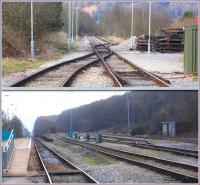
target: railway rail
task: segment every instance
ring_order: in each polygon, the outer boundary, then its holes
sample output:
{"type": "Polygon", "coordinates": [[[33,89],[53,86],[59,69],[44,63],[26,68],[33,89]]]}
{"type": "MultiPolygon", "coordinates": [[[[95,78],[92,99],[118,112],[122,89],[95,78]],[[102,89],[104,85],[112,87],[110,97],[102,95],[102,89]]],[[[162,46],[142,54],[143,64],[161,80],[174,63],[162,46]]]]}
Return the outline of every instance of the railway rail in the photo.
{"type": "Polygon", "coordinates": [[[11,85],[11,87],[64,87],[73,77],[74,76],[82,70],[95,64],[99,61],[94,51],[92,53],[67,61],[59,63],[50,67],[41,70],[29,76],[28,76],[21,80],[11,85]]]}
{"type": "Polygon", "coordinates": [[[34,143],[35,143],[35,147],[39,157],[42,166],[45,172],[46,176],[46,182],[51,183],[98,183],[98,181],[97,181],[81,169],[73,164],[62,156],[52,149],[50,148],[39,140],[35,140],[34,143]]]}
{"type": "Polygon", "coordinates": [[[150,87],[148,86],[154,87],[152,86],[159,87],[157,86],[164,87],[169,87],[169,81],[145,70],[140,68],[111,49],[109,46],[112,43],[107,42],[99,37],[95,37],[93,36],[89,38],[89,39],[94,50],[97,54],[101,60],[107,72],[118,85],[120,87],[124,86],[141,87],[150,87]],[[105,54],[105,52],[112,53],[113,55],[105,60],[101,57],[102,49],[105,54]]]}
{"type": "Polygon", "coordinates": [[[79,140],[70,139],[63,137],[57,137],[58,139],[63,140],[69,143],[79,145],[83,147],[85,147],[89,149],[94,150],[101,153],[120,160],[142,167],[155,171],[164,175],[167,175],[172,177],[183,182],[198,182],[198,167],[196,166],[185,164],[167,160],[162,159],[150,156],[129,152],[111,148],[106,147],[94,144],[83,142],[77,141],[79,140]]]}
{"type": "Polygon", "coordinates": [[[198,151],[196,150],[192,150],[180,148],[170,147],[158,145],[153,144],[150,142],[147,141],[149,140],[143,139],[133,138],[129,139],[121,137],[111,136],[103,135],[103,140],[107,142],[114,143],[118,143],[125,144],[136,147],[151,149],[162,151],[165,151],[181,155],[192,157],[198,158],[198,151]],[[139,143],[142,142],[144,143],[139,143]]]}
{"type": "MultiPolygon", "coordinates": [[[[94,51],[90,54],[57,64],[47,68],[43,69],[12,84],[11,87],[69,87],[73,86],[73,81],[82,79],[82,76],[79,75],[82,74],[90,73],[91,67],[95,66],[98,68],[103,67],[104,72],[99,72],[98,77],[103,82],[96,86],[105,87],[126,87],[130,86],[135,87],[169,87],[169,81],[162,78],[140,68],[124,58],[112,50],[110,48],[111,43],[100,37],[95,37],[93,36],[88,38],[94,51]]],[[[86,87],[94,87],[93,83],[97,83],[96,82],[93,75],[89,76],[89,81],[86,87]]],[[[77,86],[82,86],[78,84],[77,86]]],[[[87,79],[84,80],[87,81],[87,79]]]]}

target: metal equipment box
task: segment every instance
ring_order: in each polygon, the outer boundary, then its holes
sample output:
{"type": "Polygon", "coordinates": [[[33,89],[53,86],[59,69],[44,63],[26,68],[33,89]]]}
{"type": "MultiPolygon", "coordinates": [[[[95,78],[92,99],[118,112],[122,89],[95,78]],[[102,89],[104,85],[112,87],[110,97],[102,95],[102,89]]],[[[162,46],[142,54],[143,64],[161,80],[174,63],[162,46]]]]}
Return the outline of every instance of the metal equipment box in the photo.
{"type": "Polygon", "coordinates": [[[171,137],[175,137],[176,135],[176,123],[174,122],[162,122],[162,127],[163,125],[162,129],[163,127],[163,136],[171,137]]]}
{"type": "Polygon", "coordinates": [[[193,26],[184,27],[184,71],[187,73],[197,73],[198,71],[198,26],[195,25],[193,26]]]}
{"type": "Polygon", "coordinates": [[[96,143],[101,143],[102,141],[102,134],[97,134],[96,139],[96,143]]]}

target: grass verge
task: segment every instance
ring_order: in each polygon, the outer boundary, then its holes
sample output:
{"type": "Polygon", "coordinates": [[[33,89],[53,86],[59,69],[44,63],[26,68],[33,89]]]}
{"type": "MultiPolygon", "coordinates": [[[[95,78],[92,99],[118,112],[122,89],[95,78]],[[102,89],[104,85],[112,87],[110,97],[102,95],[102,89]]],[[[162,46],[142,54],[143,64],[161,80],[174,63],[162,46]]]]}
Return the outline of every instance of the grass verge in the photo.
{"type": "Polygon", "coordinates": [[[113,163],[114,161],[105,157],[101,156],[97,156],[88,154],[82,158],[83,162],[87,163],[85,164],[96,165],[100,165],[104,164],[108,165],[113,163]]]}
{"type": "Polygon", "coordinates": [[[20,72],[24,71],[28,69],[32,69],[37,68],[44,63],[42,60],[38,59],[33,60],[29,59],[19,58],[16,59],[12,58],[3,58],[2,67],[2,73],[5,74],[20,72]]]}
{"type": "Polygon", "coordinates": [[[50,57],[45,56],[43,57],[40,56],[33,60],[29,58],[8,58],[10,57],[3,58],[2,63],[2,72],[3,74],[7,74],[19,72],[23,72],[27,70],[28,69],[32,69],[37,68],[46,62],[50,61],[51,60],[56,60],[62,57],[58,56],[50,57]]]}

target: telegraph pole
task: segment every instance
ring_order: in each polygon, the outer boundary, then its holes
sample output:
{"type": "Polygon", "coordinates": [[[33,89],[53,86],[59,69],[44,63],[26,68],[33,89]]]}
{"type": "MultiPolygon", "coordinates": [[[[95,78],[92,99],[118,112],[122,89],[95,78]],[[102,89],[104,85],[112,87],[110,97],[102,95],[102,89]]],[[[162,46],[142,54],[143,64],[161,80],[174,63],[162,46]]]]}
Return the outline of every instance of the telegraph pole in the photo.
{"type": "Polygon", "coordinates": [[[131,49],[133,49],[133,0],[132,2],[132,10],[131,23],[131,49]]]}
{"type": "Polygon", "coordinates": [[[72,32],[71,30],[72,34],[72,43],[74,40],[74,34],[73,30],[74,24],[74,2],[72,1],[71,14],[72,14],[71,18],[72,16],[72,27],[71,25],[72,32]]]}
{"type": "Polygon", "coordinates": [[[129,98],[128,92],[129,93],[128,91],[127,96],[127,115],[128,127],[128,131],[130,128],[130,111],[129,98]]]}
{"type": "Polygon", "coordinates": [[[71,48],[71,1],[69,1],[68,4],[68,50],[72,49],[71,48]]]}
{"type": "Polygon", "coordinates": [[[78,40],[78,0],[76,3],[76,40],[78,40]]]}
{"type": "Polygon", "coordinates": [[[148,54],[150,54],[151,46],[151,37],[150,39],[151,35],[151,1],[149,1],[149,33],[148,46],[148,54]]]}
{"type": "Polygon", "coordinates": [[[31,58],[34,58],[35,55],[34,50],[34,28],[32,27],[34,27],[33,12],[33,3],[31,0],[31,58]]]}

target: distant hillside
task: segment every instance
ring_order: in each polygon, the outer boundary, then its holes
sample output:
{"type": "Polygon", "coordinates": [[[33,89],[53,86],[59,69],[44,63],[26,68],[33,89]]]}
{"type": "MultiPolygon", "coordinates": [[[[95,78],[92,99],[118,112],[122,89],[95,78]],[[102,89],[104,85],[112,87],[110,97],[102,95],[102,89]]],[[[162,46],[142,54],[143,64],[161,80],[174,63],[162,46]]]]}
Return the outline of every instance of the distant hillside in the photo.
{"type": "MultiPolygon", "coordinates": [[[[176,19],[182,16],[183,16],[184,12],[188,10],[193,11],[196,16],[198,13],[198,7],[195,2],[161,2],[159,3],[152,3],[152,8],[153,6],[154,11],[162,9],[165,11],[167,11],[171,17],[171,18],[176,19]]],[[[80,6],[83,10],[91,15],[95,21],[99,22],[105,12],[113,8],[116,3],[114,2],[83,2],[79,4],[81,5],[80,6]]],[[[135,3],[135,8],[139,7],[148,8],[148,3],[135,3]]],[[[121,5],[131,7],[129,3],[121,3],[121,5]]]]}
{"type": "MultiPolygon", "coordinates": [[[[139,134],[135,131],[140,131],[140,134],[159,134],[161,131],[161,121],[173,121],[177,122],[177,129],[178,135],[184,136],[192,133],[193,137],[197,136],[198,115],[197,112],[197,91],[137,91],[129,93],[130,107],[130,113],[131,129],[133,134],[139,134]]],[[[121,128],[127,129],[127,95],[115,96],[108,99],[99,101],[70,110],[66,110],[52,119],[52,117],[47,116],[38,118],[35,123],[34,130],[34,134],[38,134],[54,132],[65,132],[70,129],[71,112],[72,110],[73,130],[83,132],[89,132],[116,128],[114,132],[122,132],[121,128]]]]}

